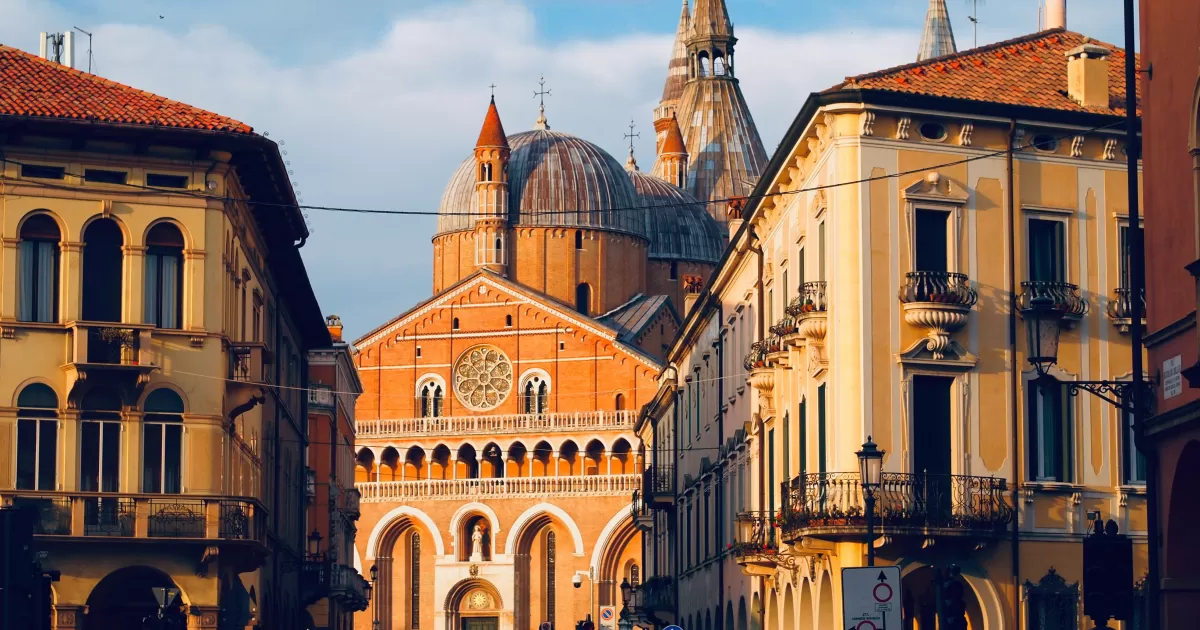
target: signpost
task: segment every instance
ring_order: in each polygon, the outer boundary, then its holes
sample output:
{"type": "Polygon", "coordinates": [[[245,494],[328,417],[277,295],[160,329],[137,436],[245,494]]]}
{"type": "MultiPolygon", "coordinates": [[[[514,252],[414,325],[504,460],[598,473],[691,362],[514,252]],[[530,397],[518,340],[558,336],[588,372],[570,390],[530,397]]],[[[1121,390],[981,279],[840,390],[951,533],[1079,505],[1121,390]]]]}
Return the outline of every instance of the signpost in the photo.
{"type": "Polygon", "coordinates": [[[882,567],[842,568],[843,599],[843,626],[848,630],[899,630],[902,624],[901,595],[901,576],[899,567],[882,567]]]}
{"type": "Polygon", "coordinates": [[[613,629],[616,625],[616,608],[613,606],[601,606],[599,612],[600,625],[601,629],[613,629]]]}

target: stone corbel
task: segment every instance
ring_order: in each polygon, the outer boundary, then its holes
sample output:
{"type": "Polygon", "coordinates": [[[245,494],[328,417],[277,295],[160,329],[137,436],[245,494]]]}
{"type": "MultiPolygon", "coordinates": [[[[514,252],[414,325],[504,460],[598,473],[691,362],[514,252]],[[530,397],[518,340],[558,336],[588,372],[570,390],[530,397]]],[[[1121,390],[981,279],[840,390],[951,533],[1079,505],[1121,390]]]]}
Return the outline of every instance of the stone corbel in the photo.
{"type": "Polygon", "coordinates": [[[960,134],[960,144],[963,146],[971,146],[974,127],[974,123],[963,123],[960,134]]]}
{"type": "Polygon", "coordinates": [[[874,130],[874,125],[876,117],[876,113],[869,111],[865,111],[861,119],[860,135],[868,137],[873,136],[874,130]]]}
{"type": "Polygon", "coordinates": [[[1085,137],[1081,135],[1082,136],[1075,136],[1072,141],[1071,150],[1071,156],[1077,158],[1082,157],[1083,151],[1082,152],[1085,137]]]}
{"type": "Polygon", "coordinates": [[[904,117],[899,120],[896,138],[903,140],[909,139],[912,122],[912,119],[908,117],[904,117]]]}
{"type": "Polygon", "coordinates": [[[1107,161],[1114,161],[1116,156],[1117,139],[1107,139],[1105,143],[1103,151],[1103,159],[1107,161]]]}

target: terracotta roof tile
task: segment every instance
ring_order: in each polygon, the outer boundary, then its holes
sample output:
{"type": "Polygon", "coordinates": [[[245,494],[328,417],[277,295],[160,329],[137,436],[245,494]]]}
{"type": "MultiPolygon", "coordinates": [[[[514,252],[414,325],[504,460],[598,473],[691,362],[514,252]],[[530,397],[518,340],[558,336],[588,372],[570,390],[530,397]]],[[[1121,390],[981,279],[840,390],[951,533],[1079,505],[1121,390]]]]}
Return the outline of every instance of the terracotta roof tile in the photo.
{"type": "Polygon", "coordinates": [[[203,130],[248,134],[253,132],[252,128],[242,122],[49,61],[12,47],[0,45],[0,115],[36,117],[51,119],[65,119],[203,130]]]}
{"type": "Polygon", "coordinates": [[[509,145],[493,98],[489,105],[476,147],[501,147],[508,148],[509,145]]]}
{"type": "MultiPolygon", "coordinates": [[[[1116,115],[1125,115],[1124,50],[1115,46],[1092,40],[1078,33],[1061,29],[1054,29],[938,58],[852,77],[825,92],[833,92],[849,89],[872,90],[971,100],[1002,104],[1030,106],[1048,109],[1116,115]],[[1067,52],[1085,43],[1092,43],[1109,49],[1110,103],[1108,107],[1085,107],[1067,96],[1067,52]]],[[[1142,89],[1139,76],[1139,104],[1142,89]]]]}

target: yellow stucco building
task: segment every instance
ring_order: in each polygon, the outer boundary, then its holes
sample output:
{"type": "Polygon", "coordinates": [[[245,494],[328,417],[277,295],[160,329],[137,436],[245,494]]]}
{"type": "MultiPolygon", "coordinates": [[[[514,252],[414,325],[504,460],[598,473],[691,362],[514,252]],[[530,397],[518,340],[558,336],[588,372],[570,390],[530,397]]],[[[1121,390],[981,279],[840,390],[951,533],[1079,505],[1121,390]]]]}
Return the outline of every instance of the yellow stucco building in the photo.
{"type": "Polygon", "coordinates": [[[0,423],[0,498],[6,506],[36,510],[35,541],[44,569],[62,572],[53,590],[55,628],[139,628],[143,618],[159,612],[151,588],[177,588],[180,594],[164,613],[190,628],[301,627],[306,494],[304,417],[307,350],[330,343],[298,251],[308,234],[277,146],[237,121],[137,90],[0,45],[0,72],[9,88],[0,104],[0,423]]]}
{"type": "Polygon", "coordinates": [[[1122,70],[1124,51],[1061,28],[856,77],[809,97],[746,204],[730,204],[731,247],[696,301],[667,357],[660,393],[636,425],[649,451],[646,491],[634,508],[643,514],[646,584],[634,600],[647,625],[679,624],[686,630],[843,628],[841,569],[866,564],[864,502],[856,453],[870,437],[886,453],[877,510],[876,562],[902,568],[904,628],[934,628],[936,571],[954,565],[962,570],[967,621],[972,629],[1082,627],[1082,542],[1095,516],[1113,520],[1134,539],[1134,580],[1146,573],[1144,466],[1134,447],[1128,419],[1111,403],[1038,377],[1028,358],[1023,310],[1036,298],[1049,298],[1065,326],[1052,376],[1057,382],[1130,378],[1129,318],[1144,312],[1143,297],[1129,295],[1126,262],[1127,199],[1122,70]]]}

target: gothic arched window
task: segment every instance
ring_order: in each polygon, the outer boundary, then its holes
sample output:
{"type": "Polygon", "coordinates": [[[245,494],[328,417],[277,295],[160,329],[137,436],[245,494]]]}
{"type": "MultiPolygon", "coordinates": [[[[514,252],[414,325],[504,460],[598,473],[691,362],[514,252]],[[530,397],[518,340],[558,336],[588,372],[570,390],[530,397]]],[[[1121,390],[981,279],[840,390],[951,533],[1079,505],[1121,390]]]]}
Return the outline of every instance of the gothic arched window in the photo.
{"type": "Polygon", "coordinates": [[[522,388],[523,406],[524,413],[531,414],[542,414],[547,412],[550,387],[547,375],[537,372],[525,375],[522,388]]]}
{"type": "Polygon", "coordinates": [[[428,379],[419,387],[420,407],[421,417],[426,418],[432,418],[441,417],[443,412],[444,394],[444,389],[442,384],[436,380],[432,379],[428,379]]]}
{"type": "Polygon", "coordinates": [[[546,608],[546,620],[553,626],[555,621],[556,601],[556,539],[554,530],[548,530],[545,539],[545,556],[546,560],[545,579],[546,590],[545,594],[546,608]]]}
{"type": "Polygon", "coordinates": [[[421,549],[420,534],[415,531],[411,534],[410,549],[410,629],[415,630],[420,629],[420,555],[421,549]]]}
{"type": "Polygon", "coordinates": [[[44,384],[36,383],[24,388],[18,396],[17,478],[15,488],[29,490],[56,490],[57,416],[57,396],[51,388],[44,384]]]}

